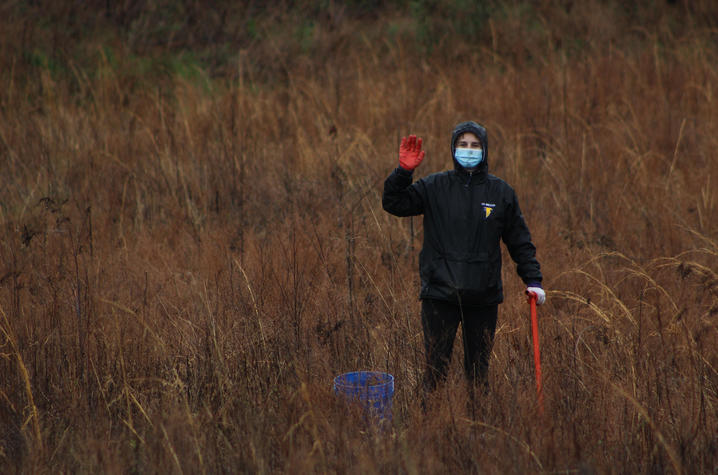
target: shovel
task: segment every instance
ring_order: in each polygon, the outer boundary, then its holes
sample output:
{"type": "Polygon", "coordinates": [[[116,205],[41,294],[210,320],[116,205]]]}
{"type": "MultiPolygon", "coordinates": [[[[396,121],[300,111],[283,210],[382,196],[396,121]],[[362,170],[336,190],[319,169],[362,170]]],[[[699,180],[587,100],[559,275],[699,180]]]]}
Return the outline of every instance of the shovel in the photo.
{"type": "Polygon", "coordinates": [[[528,293],[528,300],[530,305],[530,309],[532,324],[533,348],[534,352],[534,359],[536,380],[539,409],[540,414],[543,416],[544,410],[542,386],[542,382],[540,360],[539,338],[538,329],[538,324],[536,306],[537,297],[534,293],[530,292],[528,293]]]}

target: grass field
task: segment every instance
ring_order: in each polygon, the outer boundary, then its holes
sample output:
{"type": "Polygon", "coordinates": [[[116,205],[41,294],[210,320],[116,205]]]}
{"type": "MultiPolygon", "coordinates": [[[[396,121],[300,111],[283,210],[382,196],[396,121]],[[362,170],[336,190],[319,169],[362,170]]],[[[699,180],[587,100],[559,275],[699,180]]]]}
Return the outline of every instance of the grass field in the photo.
{"type": "Polygon", "coordinates": [[[0,467],[1,473],[235,473],[239,472],[442,473],[718,473],[718,9],[709,2],[555,2],[395,1],[379,2],[220,3],[215,11],[194,2],[56,2],[9,2],[0,8],[0,467]],[[383,181],[397,164],[400,136],[421,134],[428,153],[416,176],[450,168],[449,138],[454,124],[469,118],[489,129],[489,170],[515,187],[542,264],[547,303],[539,309],[546,415],[537,416],[530,327],[523,287],[507,254],[503,271],[505,291],[490,370],[491,393],[469,409],[458,339],[448,381],[421,408],[419,386],[423,365],[417,258],[422,242],[421,218],[393,218],[380,207],[383,181]],[[358,368],[391,372],[396,377],[392,430],[372,432],[332,394],[332,377],[358,368]]]}

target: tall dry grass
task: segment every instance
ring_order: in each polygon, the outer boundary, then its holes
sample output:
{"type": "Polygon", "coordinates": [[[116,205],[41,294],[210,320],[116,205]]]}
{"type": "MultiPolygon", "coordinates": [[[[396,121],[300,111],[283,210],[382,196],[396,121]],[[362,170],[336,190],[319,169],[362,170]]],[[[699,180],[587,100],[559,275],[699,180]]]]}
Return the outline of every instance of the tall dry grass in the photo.
{"type": "MultiPolygon", "coordinates": [[[[417,41],[410,17],[391,7],[371,19],[335,11],[310,33],[309,53],[296,50],[296,38],[268,25],[296,17],[259,16],[263,36],[233,56],[230,73],[194,67],[157,76],[121,45],[113,53],[88,39],[82,45],[98,54],[85,65],[64,53],[64,69],[18,54],[26,35],[43,42],[43,29],[4,19],[0,105],[0,243],[0,466],[3,472],[503,472],[662,472],[709,473],[718,467],[718,323],[718,234],[716,208],[718,130],[716,30],[685,6],[645,8],[630,16],[611,3],[587,2],[569,12],[558,6],[529,7],[517,1],[489,18],[485,34],[474,43],[443,36],[427,46],[417,41]],[[491,392],[471,409],[462,379],[459,344],[448,380],[421,409],[418,387],[423,361],[419,318],[417,256],[421,243],[421,220],[392,218],[380,209],[382,182],[396,164],[398,138],[411,132],[423,136],[428,155],[418,175],[449,168],[449,133],[463,119],[481,120],[489,129],[491,171],[515,186],[539,251],[549,300],[540,310],[546,417],[537,417],[527,308],[509,258],[504,270],[505,292],[491,367],[491,392]],[[369,368],[391,372],[396,378],[393,430],[373,434],[331,392],[332,377],[341,372],[369,368]]],[[[131,39],[149,45],[149,34],[131,39]]]]}

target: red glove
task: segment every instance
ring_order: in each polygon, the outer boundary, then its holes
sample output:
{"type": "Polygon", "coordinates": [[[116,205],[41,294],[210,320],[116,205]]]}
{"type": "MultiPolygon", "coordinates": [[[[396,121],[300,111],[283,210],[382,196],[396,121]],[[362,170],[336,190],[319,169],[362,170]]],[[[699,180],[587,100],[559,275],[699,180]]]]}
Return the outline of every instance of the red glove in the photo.
{"type": "Polygon", "coordinates": [[[422,139],[418,138],[414,135],[410,135],[409,137],[403,137],[401,142],[399,154],[399,163],[402,168],[408,171],[412,171],[419,166],[425,155],[425,151],[422,150],[422,139]]]}

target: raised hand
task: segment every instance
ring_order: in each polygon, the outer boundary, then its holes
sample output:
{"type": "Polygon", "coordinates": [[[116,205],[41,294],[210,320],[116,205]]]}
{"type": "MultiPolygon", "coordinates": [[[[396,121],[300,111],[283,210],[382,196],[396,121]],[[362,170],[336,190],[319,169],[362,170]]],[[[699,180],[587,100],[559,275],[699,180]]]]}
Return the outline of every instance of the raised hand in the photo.
{"type": "Polygon", "coordinates": [[[418,138],[414,135],[410,135],[409,137],[403,137],[401,143],[399,153],[399,161],[400,165],[404,170],[413,171],[422,161],[425,155],[425,151],[422,150],[422,139],[418,138]]]}

